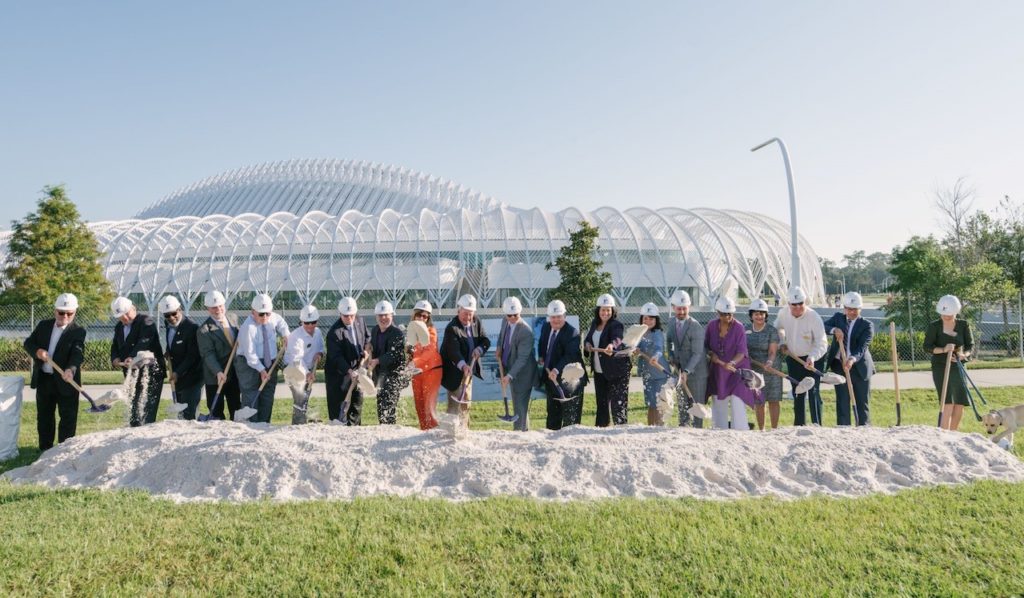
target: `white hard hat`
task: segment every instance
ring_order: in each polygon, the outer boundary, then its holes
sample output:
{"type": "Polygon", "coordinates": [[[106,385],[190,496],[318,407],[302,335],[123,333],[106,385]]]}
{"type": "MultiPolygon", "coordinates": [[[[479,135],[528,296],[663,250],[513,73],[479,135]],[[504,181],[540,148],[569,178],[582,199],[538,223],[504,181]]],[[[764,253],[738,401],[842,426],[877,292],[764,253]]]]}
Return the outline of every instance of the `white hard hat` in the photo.
{"type": "Polygon", "coordinates": [[[614,298],[611,294],[601,294],[597,299],[596,304],[597,307],[606,307],[615,308],[616,304],[614,298]]]}
{"type": "Polygon", "coordinates": [[[852,308],[861,309],[863,306],[863,300],[861,295],[856,292],[852,291],[847,293],[843,296],[842,303],[844,308],[852,308]]]}
{"type": "Polygon", "coordinates": [[[204,301],[205,307],[209,308],[223,306],[227,303],[225,297],[220,291],[214,290],[206,293],[204,301]]]}
{"type": "Polygon", "coordinates": [[[414,309],[417,310],[423,311],[428,313],[432,313],[432,307],[431,303],[427,300],[418,300],[414,306],[414,309]]]}
{"type": "Polygon", "coordinates": [[[548,304],[547,309],[547,316],[566,316],[566,307],[564,303],[560,300],[553,300],[548,304]]]}
{"type": "Polygon", "coordinates": [[[340,315],[356,315],[358,309],[357,304],[355,299],[351,297],[343,297],[338,304],[337,309],[340,315]]]}
{"type": "Polygon", "coordinates": [[[318,310],[314,305],[310,304],[302,308],[300,312],[300,321],[304,323],[309,322],[316,322],[319,318],[319,314],[318,310]]]}
{"type": "Polygon", "coordinates": [[[802,288],[798,286],[793,286],[787,293],[787,302],[790,304],[798,304],[806,302],[807,297],[806,294],[802,288]]]}
{"type": "Polygon", "coordinates": [[[767,302],[759,298],[752,301],[751,302],[748,308],[748,312],[763,312],[767,313],[769,309],[767,302]]]}
{"type": "Polygon", "coordinates": [[[375,306],[374,311],[375,315],[381,315],[394,314],[394,309],[391,303],[385,300],[380,300],[375,306]]]}
{"type": "Polygon", "coordinates": [[[956,315],[962,310],[962,305],[959,299],[953,295],[945,295],[938,300],[936,308],[937,313],[941,315],[956,315]]]}
{"type": "Polygon", "coordinates": [[[477,303],[476,299],[473,295],[467,294],[463,294],[457,301],[457,306],[463,309],[470,311],[476,311],[477,307],[477,303]]]}
{"type": "Polygon", "coordinates": [[[159,300],[158,307],[159,313],[165,314],[177,312],[182,307],[180,302],[174,295],[168,295],[159,300]]]}
{"type": "Polygon", "coordinates": [[[680,289],[675,291],[671,296],[670,303],[673,307],[689,307],[692,303],[690,295],[685,291],[680,289]]]}
{"type": "Polygon", "coordinates": [[[643,316],[658,317],[660,316],[658,306],[653,303],[649,302],[643,305],[640,310],[640,314],[643,316]]]}
{"type": "Polygon", "coordinates": [[[267,294],[257,294],[254,298],[251,304],[252,310],[258,313],[267,313],[273,311],[273,305],[272,298],[267,294]]]}
{"type": "Polygon", "coordinates": [[[513,296],[505,299],[502,304],[502,310],[505,315],[514,315],[522,313],[522,305],[519,299],[513,296]]]}
{"type": "Polygon", "coordinates": [[[725,296],[717,298],[715,305],[715,310],[720,313],[735,313],[736,309],[735,302],[731,299],[725,296]]]}
{"type": "Polygon", "coordinates": [[[77,297],[73,294],[69,293],[63,293],[57,297],[54,307],[59,310],[69,310],[73,311],[77,310],[79,306],[77,297]]]}
{"type": "Polygon", "coordinates": [[[134,305],[129,298],[121,296],[116,298],[111,304],[110,308],[114,318],[119,318],[128,313],[134,306],[134,305]]]}

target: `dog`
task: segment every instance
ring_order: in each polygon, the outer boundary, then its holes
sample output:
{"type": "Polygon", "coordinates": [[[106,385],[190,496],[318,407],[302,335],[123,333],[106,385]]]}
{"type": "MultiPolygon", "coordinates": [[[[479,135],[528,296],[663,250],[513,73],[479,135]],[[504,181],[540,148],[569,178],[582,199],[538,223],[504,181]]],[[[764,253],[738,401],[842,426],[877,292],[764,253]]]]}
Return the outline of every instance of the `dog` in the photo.
{"type": "Polygon", "coordinates": [[[1013,436],[1018,427],[1024,425],[1024,404],[1016,406],[992,411],[982,417],[982,422],[988,435],[995,434],[997,429],[1002,425],[1005,429],[993,437],[992,441],[998,444],[1000,440],[1005,437],[1008,441],[1009,445],[1013,445],[1013,436]]]}

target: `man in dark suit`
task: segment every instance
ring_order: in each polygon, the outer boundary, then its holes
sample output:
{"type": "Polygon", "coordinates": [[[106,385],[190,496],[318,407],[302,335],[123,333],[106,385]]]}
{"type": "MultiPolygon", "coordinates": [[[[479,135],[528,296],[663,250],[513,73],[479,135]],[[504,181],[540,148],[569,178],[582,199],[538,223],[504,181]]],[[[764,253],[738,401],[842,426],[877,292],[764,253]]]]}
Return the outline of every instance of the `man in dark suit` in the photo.
{"type": "Polygon", "coordinates": [[[553,300],[547,307],[547,320],[541,328],[538,361],[542,367],[542,378],[547,396],[547,410],[546,427],[554,431],[566,426],[579,424],[581,420],[584,388],[587,382],[587,376],[583,377],[575,388],[569,389],[562,384],[561,374],[567,364],[576,363],[582,364],[581,342],[578,330],[566,321],[566,307],[561,300],[553,300]],[[563,402],[558,385],[560,385],[567,401],[563,402]]]}
{"type": "Polygon", "coordinates": [[[149,316],[139,314],[134,304],[127,297],[118,297],[111,303],[111,312],[118,322],[115,326],[110,354],[112,366],[121,368],[123,375],[127,377],[129,367],[133,367],[133,362],[138,354],[143,351],[152,352],[155,362],[140,366],[145,369],[139,373],[131,399],[129,425],[135,428],[146,423],[155,423],[165,375],[164,355],[155,321],[149,316]],[[143,389],[143,379],[148,375],[148,386],[143,389]]]}
{"type": "Polygon", "coordinates": [[[76,295],[66,293],[59,296],[55,303],[55,318],[40,321],[24,343],[24,348],[33,360],[33,366],[30,387],[36,390],[37,414],[37,427],[40,452],[53,447],[56,430],[58,443],[75,436],[77,421],[79,393],[69,382],[81,383],[80,368],[84,358],[85,329],[73,321],[78,308],[76,295]],[[47,361],[49,358],[65,372],[63,376],[58,375],[47,361]],[[56,421],[55,411],[60,415],[59,428],[56,421]]]}
{"type": "Polygon", "coordinates": [[[472,381],[468,382],[461,397],[462,403],[452,399],[462,393],[462,383],[464,378],[475,376],[483,380],[479,360],[490,346],[490,342],[483,329],[481,322],[476,316],[477,303],[475,297],[466,293],[457,300],[458,313],[446,326],[440,351],[442,358],[442,385],[448,392],[447,413],[459,415],[463,425],[468,427],[469,417],[469,405],[472,395],[472,381]],[[471,369],[474,356],[478,360],[471,369]]]}
{"type": "MultiPolygon", "coordinates": [[[[850,292],[843,297],[844,313],[836,313],[824,322],[826,333],[834,336],[826,357],[827,363],[832,371],[851,380],[855,397],[857,425],[870,425],[869,411],[870,379],[875,370],[869,347],[874,332],[872,323],[860,317],[863,302],[860,293],[850,292]],[[840,345],[845,349],[847,360],[843,363],[840,345]]],[[[851,425],[849,388],[845,383],[835,386],[837,405],[837,425],[851,425]]]]}
{"type": "Polygon", "coordinates": [[[355,299],[351,297],[344,297],[338,303],[339,319],[329,330],[326,336],[326,359],[324,368],[327,396],[329,420],[337,420],[352,426],[361,425],[361,413],[363,402],[363,396],[356,383],[357,370],[364,358],[368,358],[370,338],[366,325],[357,315],[358,308],[355,299]],[[353,386],[348,405],[342,405],[351,385],[353,386]]]}
{"type": "Polygon", "coordinates": [[[176,403],[186,405],[181,413],[181,419],[194,420],[203,388],[203,365],[197,342],[198,326],[190,319],[184,316],[180,301],[174,296],[168,295],[159,302],[159,310],[164,318],[166,333],[166,354],[171,363],[170,367],[169,378],[173,385],[176,403]]]}
{"type": "Polygon", "coordinates": [[[226,312],[225,297],[218,290],[206,293],[204,303],[210,316],[199,327],[197,334],[197,345],[203,362],[204,382],[206,389],[206,402],[212,418],[221,420],[225,419],[224,406],[226,402],[229,412],[229,416],[233,421],[235,413],[241,406],[238,380],[234,369],[228,367],[228,360],[235,345],[238,334],[239,325],[237,316],[226,312]],[[213,403],[220,384],[222,396],[215,407],[213,403]]]}
{"type": "Polygon", "coordinates": [[[401,390],[404,385],[399,372],[405,366],[404,333],[393,325],[394,308],[389,301],[380,301],[375,307],[376,325],[371,328],[371,343],[372,351],[368,366],[373,372],[373,377],[377,390],[377,406],[379,424],[397,424],[397,407],[401,390]]]}

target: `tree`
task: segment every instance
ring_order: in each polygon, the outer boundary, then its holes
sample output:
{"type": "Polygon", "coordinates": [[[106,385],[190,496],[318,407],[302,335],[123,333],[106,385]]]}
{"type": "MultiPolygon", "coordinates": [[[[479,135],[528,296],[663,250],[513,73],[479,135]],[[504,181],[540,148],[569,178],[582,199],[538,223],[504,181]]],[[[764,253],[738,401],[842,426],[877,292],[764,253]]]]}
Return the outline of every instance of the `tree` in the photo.
{"type": "Polygon", "coordinates": [[[962,268],[967,267],[967,259],[965,245],[965,226],[975,198],[975,189],[970,185],[965,176],[960,176],[951,187],[947,189],[942,188],[935,190],[935,205],[940,213],[940,224],[946,234],[946,241],[955,252],[958,265],[962,268]]]}
{"type": "Polygon", "coordinates": [[[568,313],[580,315],[581,324],[594,305],[598,296],[611,290],[612,282],[610,273],[602,270],[603,262],[594,258],[599,248],[597,242],[599,235],[599,229],[586,221],[580,221],[579,228],[570,232],[568,245],[562,247],[554,263],[546,263],[545,270],[557,268],[561,278],[559,285],[553,290],[553,297],[560,299],[566,304],[568,313]]]}
{"type": "Polygon", "coordinates": [[[81,220],[76,205],[66,197],[64,186],[48,186],[43,189],[43,196],[37,203],[37,211],[27,215],[23,221],[13,221],[4,270],[4,278],[0,292],[0,304],[25,304],[50,306],[60,293],[73,292],[78,297],[82,312],[99,315],[114,297],[110,282],[105,278],[100,261],[102,256],[94,236],[81,220]]]}

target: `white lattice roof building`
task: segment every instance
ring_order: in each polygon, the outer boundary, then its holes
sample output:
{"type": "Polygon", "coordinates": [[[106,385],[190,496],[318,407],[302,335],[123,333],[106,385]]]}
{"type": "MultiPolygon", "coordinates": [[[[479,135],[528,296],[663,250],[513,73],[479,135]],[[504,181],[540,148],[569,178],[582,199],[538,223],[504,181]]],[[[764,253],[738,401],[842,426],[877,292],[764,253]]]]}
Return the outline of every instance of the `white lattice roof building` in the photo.
{"type": "MultiPolygon", "coordinates": [[[[105,271],[118,293],[142,298],[151,307],[166,293],[177,294],[188,306],[210,288],[222,290],[229,300],[260,290],[294,303],[333,306],[339,296],[352,294],[364,305],[385,296],[403,309],[421,297],[449,308],[460,293],[471,292],[486,306],[497,306],[502,298],[513,293],[532,306],[547,304],[548,291],[559,284],[558,270],[545,270],[578,222],[586,219],[600,228],[600,257],[611,274],[617,299],[632,307],[650,300],[665,306],[675,288],[688,288],[705,305],[728,278],[733,278],[747,298],[768,289],[783,293],[789,281],[789,226],[760,214],[707,208],[600,208],[590,212],[568,209],[557,212],[512,207],[457,184],[404,169],[360,162],[325,160],[298,160],[253,166],[205,179],[174,193],[139,212],[134,219],[90,224],[105,255],[105,271]]],[[[821,273],[814,250],[801,238],[801,278],[813,301],[823,300],[821,273]]]]}

